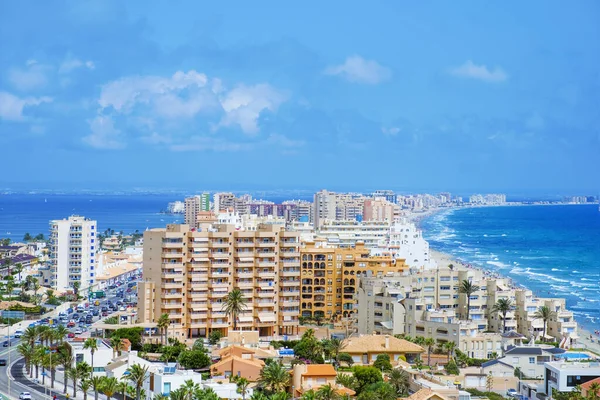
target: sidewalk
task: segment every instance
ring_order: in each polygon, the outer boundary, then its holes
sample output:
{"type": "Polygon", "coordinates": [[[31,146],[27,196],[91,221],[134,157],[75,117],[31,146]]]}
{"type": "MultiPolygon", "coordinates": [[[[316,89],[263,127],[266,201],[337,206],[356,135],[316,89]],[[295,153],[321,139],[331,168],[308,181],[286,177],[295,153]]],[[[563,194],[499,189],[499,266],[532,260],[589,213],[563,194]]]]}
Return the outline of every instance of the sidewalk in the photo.
{"type": "Polygon", "coordinates": [[[590,339],[590,332],[582,329],[579,329],[579,338],[577,339],[577,343],[572,346],[574,348],[584,348],[591,351],[595,353],[600,357],[600,338],[596,335],[593,336],[593,343],[590,339]]]}
{"type": "MultiPolygon", "coordinates": [[[[64,375],[63,371],[57,369],[55,375],[55,380],[54,389],[51,389],[51,385],[50,372],[47,370],[48,376],[46,376],[45,384],[42,384],[41,376],[37,384],[47,388],[48,392],[47,398],[52,399],[53,395],[56,394],[59,400],[66,400],[66,397],[64,393],[64,375]]],[[[67,392],[69,396],[69,400],[84,400],[83,392],[79,387],[77,390],[77,396],[73,397],[73,383],[71,379],[69,379],[67,385],[67,392]]],[[[94,391],[90,390],[87,395],[88,400],[90,399],[94,399],[94,391]]],[[[98,397],[99,400],[109,400],[106,396],[99,392],[98,397]]],[[[31,379],[24,369],[24,375],[27,379],[31,380],[31,379]]],[[[40,370],[40,376],[41,374],[41,368],[40,370]]]]}

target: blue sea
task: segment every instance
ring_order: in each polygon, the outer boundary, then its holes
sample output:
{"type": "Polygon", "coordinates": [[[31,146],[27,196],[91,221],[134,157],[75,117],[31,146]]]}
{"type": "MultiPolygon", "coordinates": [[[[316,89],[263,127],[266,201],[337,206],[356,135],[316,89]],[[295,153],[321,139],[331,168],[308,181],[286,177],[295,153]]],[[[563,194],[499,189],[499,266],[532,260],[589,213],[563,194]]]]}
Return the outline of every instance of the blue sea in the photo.
{"type": "Polygon", "coordinates": [[[421,221],[421,228],[432,249],[450,254],[463,261],[508,276],[516,283],[530,289],[540,297],[566,297],[568,307],[574,314],[578,322],[586,328],[591,330],[600,329],[600,213],[597,205],[561,205],[557,206],[518,206],[471,208],[448,210],[433,215],[421,221]]]}

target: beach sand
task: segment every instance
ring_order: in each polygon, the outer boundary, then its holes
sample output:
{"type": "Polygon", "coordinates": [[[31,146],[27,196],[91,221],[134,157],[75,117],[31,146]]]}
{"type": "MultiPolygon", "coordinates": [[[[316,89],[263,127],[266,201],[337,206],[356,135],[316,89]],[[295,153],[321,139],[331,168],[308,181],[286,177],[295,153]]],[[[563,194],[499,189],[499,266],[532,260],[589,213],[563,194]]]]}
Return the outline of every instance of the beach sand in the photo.
{"type": "MultiPolygon", "coordinates": [[[[510,283],[511,287],[516,288],[523,287],[517,284],[509,278],[490,270],[476,266],[472,266],[459,261],[451,255],[430,249],[430,256],[435,259],[439,267],[446,268],[451,264],[453,265],[455,270],[466,270],[475,269],[481,271],[486,277],[507,279],[505,280],[510,283]]],[[[572,348],[582,348],[593,352],[600,356],[600,335],[593,335],[587,330],[583,329],[578,322],[578,338],[572,348]],[[590,337],[591,335],[593,338],[593,343],[590,337]]]]}

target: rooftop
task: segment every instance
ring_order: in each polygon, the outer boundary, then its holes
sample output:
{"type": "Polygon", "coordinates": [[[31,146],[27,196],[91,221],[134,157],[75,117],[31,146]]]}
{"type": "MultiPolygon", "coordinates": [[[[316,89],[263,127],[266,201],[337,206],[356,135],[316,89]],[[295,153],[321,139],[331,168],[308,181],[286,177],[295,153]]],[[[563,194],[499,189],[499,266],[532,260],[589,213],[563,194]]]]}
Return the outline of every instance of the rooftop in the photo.
{"type": "Polygon", "coordinates": [[[343,351],[349,353],[379,353],[385,350],[389,352],[404,353],[421,353],[425,351],[422,347],[405,340],[386,335],[363,335],[356,337],[351,337],[343,342],[343,351]]]}
{"type": "Polygon", "coordinates": [[[312,365],[306,365],[306,372],[302,373],[302,376],[336,376],[337,374],[332,364],[316,364],[312,365]]]}

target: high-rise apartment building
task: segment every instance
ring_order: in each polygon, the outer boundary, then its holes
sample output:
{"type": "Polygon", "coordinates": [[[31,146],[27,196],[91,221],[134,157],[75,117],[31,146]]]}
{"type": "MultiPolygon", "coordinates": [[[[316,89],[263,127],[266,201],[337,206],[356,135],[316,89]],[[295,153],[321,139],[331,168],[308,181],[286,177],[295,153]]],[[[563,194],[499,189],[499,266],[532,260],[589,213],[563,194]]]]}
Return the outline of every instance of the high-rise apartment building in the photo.
{"type": "Polygon", "coordinates": [[[395,192],[391,190],[376,190],[372,195],[374,198],[381,197],[385,198],[389,203],[396,204],[397,202],[397,196],[395,192]]]}
{"type": "Polygon", "coordinates": [[[224,335],[233,329],[233,322],[224,309],[225,297],[235,288],[240,289],[246,300],[246,308],[238,317],[236,324],[237,330],[257,330],[261,336],[288,335],[297,334],[300,302],[300,274],[299,233],[286,231],[279,225],[260,225],[256,231],[236,230],[234,225],[216,224],[209,229],[193,230],[187,225],[172,225],[159,229],[152,229],[144,233],[144,254],[143,275],[138,290],[138,317],[140,322],[156,322],[163,313],[168,314],[171,322],[169,334],[181,338],[205,337],[213,331],[219,331],[224,335]]]}
{"type": "Polygon", "coordinates": [[[394,204],[390,203],[390,202],[383,198],[377,198],[373,199],[368,199],[364,201],[363,216],[363,221],[386,221],[390,222],[394,220],[394,204]]]}
{"type": "Polygon", "coordinates": [[[389,273],[403,273],[409,270],[402,260],[394,260],[389,256],[370,256],[369,251],[362,243],[358,243],[353,247],[344,248],[329,246],[324,242],[304,243],[301,249],[302,295],[301,312],[304,317],[315,317],[319,316],[324,318],[343,317],[353,317],[356,307],[356,295],[360,276],[383,276],[389,273]]]}
{"type": "Polygon", "coordinates": [[[226,211],[230,209],[235,211],[236,202],[236,198],[233,193],[225,192],[215,193],[213,197],[213,210],[215,214],[217,214],[222,211],[226,211]]]}
{"type": "Polygon", "coordinates": [[[195,227],[197,224],[197,218],[200,212],[206,212],[210,210],[210,197],[209,193],[203,193],[203,194],[190,197],[186,198],[184,202],[184,218],[185,224],[195,227]]]}
{"type": "Polygon", "coordinates": [[[330,192],[326,190],[322,190],[314,194],[313,213],[313,223],[315,228],[319,228],[325,220],[332,220],[336,221],[345,220],[351,220],[362,219],[364,202],[367,198],[363,195],[350,193],[338,193],[330,192]]]}
{"type": "Polygon", "coordinates": [[[97,222],[81,216],[72,216],[67,219],[50,221],[49,261],[47,268],[43,270],[44,284],[58,290],[74,288],[77,283],[80,289],[85,289],[93,286],[97,272],[96,261],[96,252],[99,246],[96,235],[97,229],[97,222]]]}

